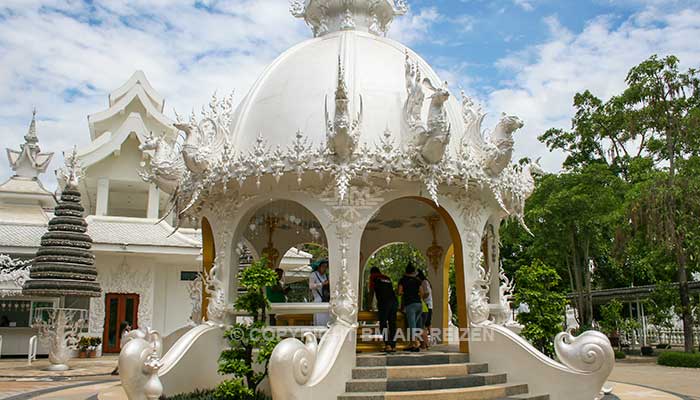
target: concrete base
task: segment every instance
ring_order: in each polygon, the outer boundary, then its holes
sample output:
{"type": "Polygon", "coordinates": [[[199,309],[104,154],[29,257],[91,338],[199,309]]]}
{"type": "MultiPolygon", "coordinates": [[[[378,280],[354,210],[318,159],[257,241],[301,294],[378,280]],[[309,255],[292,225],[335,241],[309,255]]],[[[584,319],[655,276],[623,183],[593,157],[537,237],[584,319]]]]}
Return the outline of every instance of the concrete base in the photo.
{"type": "Polygon", "coordinates": [[[70,367],[66,364],[51,364],[45,369],[48,371],[66,371],[70,369],[70,367]]]}

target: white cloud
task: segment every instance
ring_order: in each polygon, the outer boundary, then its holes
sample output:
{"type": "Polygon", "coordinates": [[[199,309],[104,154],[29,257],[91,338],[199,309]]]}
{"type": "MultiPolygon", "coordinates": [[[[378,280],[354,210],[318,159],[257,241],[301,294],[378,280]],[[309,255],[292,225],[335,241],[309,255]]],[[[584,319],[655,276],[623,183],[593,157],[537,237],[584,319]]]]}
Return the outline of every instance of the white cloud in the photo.
{"type": "MultiPolygon", "coordinates": [[[[38,132],[43,150],[58,152],[70,148],[73,143],[84,145],[89,142],[86,115],[107,108],[107,94],[127,80],[136,69],[142,69],[156,89],[165,97],[167,114],[172,115],[173,108],[186,112],[207,102],[212,91],[228,92],[236,88],[238,101],[265,66],[287,47],[311,35],[305,25],[290,16],[286,7],[277,0],[241,0],[220,5],[211,1],[207,9],[195,8],[190,1],[143,0],[126,2],[111,1],[92,6],[80,1],[7,1],[0,10],[0,53],[3,61],[0,67],[0,134],[4,146],[17,148],[26,132],[33,105],[38,109],[38,132]]],[[[10,174],[6,161],[0,165],[0,180],[10,174]]],[[[56,157],[49,171],[60,165],[61,157],[56,157]]],[[[43,180],[49,183],[54,180],[47,175],[43,180]]]]}
{"type": "Polygon", "coordinates": [[[532,11],[534,10],[534,6],[533,6],[531,1],[527,0],[513,0],[513,3],[525,11],[532,11]]]}
{"type": "Polygon", "coordinates": [[[575,93],[589,89],[596,95],[605,99],[622,91],[625,86],[624,80],[629,69],[653,54],[665,55],[674,54],[678,56],[685,67],[700,65],[700,49],[697,45],[697,39],[700,35],[700,11],[688,10],[667,13],[655,8],[646,8],[615,27],[612,18],[599,17],[588,22],[580,33],[574,33],[565,29],[554,16],[544,20],[550,30],[550,39],[541,44],[526,49],[499,60],[497,67],[513,76],[508,82],[503,82],[504,87],[491,93],[488,102],[488,110],[517,114],[525,120],[526,127],[516,134],[516,157],[528,156],[533,157],[543,156],[543,165],[550,170],[558,170],[563,160],[563,154],[552,154],[537,140],[537,136],[552,127],[569,128],[573,111],[572,102],[575,93]]]}
{"type": "MultiPolygon", "coordinates": [[[[185,113],[208,102],[212,92],[226,93],[236,89],[235,101],[239,101],[266,66],[283,51],[312,35],[304,23],[290,16],[286,2],[279,0],[234,0],[230,1],[152,0],[109,1],[90,3],[74,0],[5,0],[0,8],[0,133],[3,147],[18,148],[27,129],[33,106],[38,109],[38,132],[41,149],[58,153],[48,171],[52,171],[62,163],[61,151],[68,150],[75,144],[82,146],[90,143],[86,115],[107,108],[107,94],[125,82],[135,70],[142,69],[152,84],[166,99],[166,113],[172,117],[173,108],[185,113]]],[[[425,8],[397,21],[392,28],[392,37],[407,42],[419,41],[440,16],[436,8],[425,8]]],[[[7,162],[0,159],[0,182],[11,174],[7,162]]],[[[49,172],[42,178],[50,187],[55,184],[49,172]]]]}

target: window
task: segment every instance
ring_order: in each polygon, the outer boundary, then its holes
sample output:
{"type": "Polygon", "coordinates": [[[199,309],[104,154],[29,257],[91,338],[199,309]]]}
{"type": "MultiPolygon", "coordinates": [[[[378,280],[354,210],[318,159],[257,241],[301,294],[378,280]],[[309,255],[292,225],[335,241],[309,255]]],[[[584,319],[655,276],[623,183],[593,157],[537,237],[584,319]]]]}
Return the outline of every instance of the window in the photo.
{"type": "Polygon", "coordinates": [[[196,271],[181,271],[180,274],[180,280],[183,281],[195,281],[199,273],[196,271]]]}

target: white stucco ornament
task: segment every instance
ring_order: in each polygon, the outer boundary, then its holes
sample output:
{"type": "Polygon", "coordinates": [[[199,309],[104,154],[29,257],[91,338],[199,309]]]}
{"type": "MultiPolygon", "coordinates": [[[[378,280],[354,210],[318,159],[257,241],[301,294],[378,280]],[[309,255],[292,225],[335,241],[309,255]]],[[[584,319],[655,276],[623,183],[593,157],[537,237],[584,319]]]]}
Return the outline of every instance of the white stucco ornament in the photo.
{"type": "Polygon", "coordinates": [[[162,365],[160,360],[162,351],[162,339],[159,333],[149,328],[131,330],[126,336],[120,354],[118,364],[122,386],[129,400],[158,400],[163,393],[163,386],[159,379],[158,372],[162,365]]]}

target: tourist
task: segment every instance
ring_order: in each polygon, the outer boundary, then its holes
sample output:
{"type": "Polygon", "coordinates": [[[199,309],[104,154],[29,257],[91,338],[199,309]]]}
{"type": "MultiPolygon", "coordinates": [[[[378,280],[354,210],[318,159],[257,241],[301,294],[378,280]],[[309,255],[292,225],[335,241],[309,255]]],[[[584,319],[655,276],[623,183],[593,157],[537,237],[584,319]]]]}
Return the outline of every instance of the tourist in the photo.
{"type": "MultiPolygon", "coordinates": [[[[121,331],[120,340],[120,348],[124,348],[123,347],[129,339],[128,335],[132,328],[129,322],[127,321],[123,321],[120,325],[120,333],[121,331]]],[[[119,373],[119,366],[117,365],[113,371],[112,370],[111,375],[118,375],[119,373]]]]}
{"type": "Polygon", "coordinates": [[[421,285],[423,292],[422,301],[423,299],[422,310],[422,340],[421,349],[428,349],[430,344],[429,339],[429,333],[431,329],[433,305],[432,290],[431,284],[422,270],[419,269],[417,277],[422,281],[421,285]]]}
{"type": "MultiPolygon", "coordinates": [[[[282,303],[287,302],[287,294],[291,288],[285,286],[284,279],[284,270],[281,268],[276,268],[275,271],[277,275],[277,281],[275,285],[266,288],[266,297],[270,303],[282,303]]],[[[276,326],[276,319],[275,314],[269,314],[270,326],[276,326]]]]}
{"type": "Polygon", "coordinates": [[[398,304],[391,279],[387,276],[381,273],[380,269],[376,266],[371,268],[370,272],[369,287],[370,291],[369,304],[371,304],[373,299],[376,295],[377,302],[378,318],[385,345],[385,352],[395,352],[396,323],[398,304]]]}
{"type": "MultiPolygon", "coordinates": [[[[330,284],[327,273],[328,271],[328,261],[325,259],[318,261],[312,265],[312,272],[309,278],[309,288],[311,291],[313,298],[313,302],[320,303],[326,303],[330,301],[330,284]]],[[[314,325],[321,326],[326,326],[330,318],[329,312],[314,313],[314,325]]]]}
{"type": "Polygon", "coordinates": [[[405,313],[408,329],[408,333],[407,337],[411,344],[407,351],[416,352],[420,351],[420,344],[418,338],[418,333],[420,332],[422,324],[422,301],[423,295],[422,282],[418,279],[415,266],[409,262],[405,269],[405,273],[399,282],[398,287],[398,293],[401,298],[402,307],[405,313]]]}

